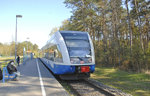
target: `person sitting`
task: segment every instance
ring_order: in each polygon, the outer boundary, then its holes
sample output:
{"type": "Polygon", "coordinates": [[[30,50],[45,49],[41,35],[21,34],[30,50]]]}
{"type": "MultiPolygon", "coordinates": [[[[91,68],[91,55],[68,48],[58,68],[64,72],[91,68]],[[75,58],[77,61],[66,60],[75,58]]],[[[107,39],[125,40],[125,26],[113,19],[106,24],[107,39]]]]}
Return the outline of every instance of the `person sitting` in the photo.
{"type": "Polygon", "coordinates": [[[17,74],[17,70],[15,66],[14,65],[14,61],[13,60],[9,62],[7,66],[7,69],[9,74],[15,74],[14,80],[18,80],[16,79],[18,75],[17,74]]]}

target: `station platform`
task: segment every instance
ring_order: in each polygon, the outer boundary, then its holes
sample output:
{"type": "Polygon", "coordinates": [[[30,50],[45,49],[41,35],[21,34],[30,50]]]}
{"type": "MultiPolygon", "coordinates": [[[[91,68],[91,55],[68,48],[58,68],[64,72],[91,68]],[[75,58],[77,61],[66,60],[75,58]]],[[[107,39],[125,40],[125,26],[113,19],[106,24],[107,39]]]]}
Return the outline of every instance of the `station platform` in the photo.
{"type": "Polygon", "coordinates": [[[8,80],[4,83],[3,84],[1,80],[0,83],[0,96],[69,96],[69,95],[56,79],[53,76],[45,67],[39,59],[33,59],[28,61],[24,64],[22,64],[18,67],[17,68],[20,73],[20,76],[16,78],[19,79],[16,81],[8,80]]]}

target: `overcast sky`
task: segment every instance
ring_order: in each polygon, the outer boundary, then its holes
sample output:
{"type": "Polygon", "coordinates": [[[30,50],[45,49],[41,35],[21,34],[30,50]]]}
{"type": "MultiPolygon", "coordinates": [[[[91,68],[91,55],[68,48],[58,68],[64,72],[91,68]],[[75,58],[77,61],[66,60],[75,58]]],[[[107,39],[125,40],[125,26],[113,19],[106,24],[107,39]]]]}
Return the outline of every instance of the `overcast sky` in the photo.
{"type": "Polygon", "coordinates": [[[9,43],[15,40],[15,35],[16,21],[16,15],[22,15],[23,17],[17,19],[18,21],[18,36],[17,40],[18,42],[22,42],[27,40],[27,36],[28,37],[30,38],[28,40],[32,42],[34,44],[36,43],[39,47],[40,48],[45,45],[46,41],[47,41],[49,36],[48,36],[51,31],[51,29],[55,27],[59,27],[65,19],[68,19],[71,15],[71,10],[66,8],[64,3],[64,0],[0,0],[0,42],[3,43],[9,43]]]}

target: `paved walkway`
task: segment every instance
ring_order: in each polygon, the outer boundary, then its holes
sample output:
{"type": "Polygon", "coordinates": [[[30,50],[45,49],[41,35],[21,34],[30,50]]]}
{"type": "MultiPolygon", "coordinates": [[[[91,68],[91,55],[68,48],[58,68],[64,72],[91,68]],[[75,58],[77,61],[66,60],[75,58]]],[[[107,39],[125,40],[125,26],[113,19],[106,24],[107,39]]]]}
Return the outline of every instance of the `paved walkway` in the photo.
{"type": "Polygon", "coordinates": [[[9,80],[4,83],[0,82],[0,96],[69,96],[69,95],[63,88],[59,83],[45,67],[41,62],[41,61],[37,59],[33,59],[33,60],[28,61],[24,64],[20,65],[17,69],[18,69],[21,75],[22,76],[18,77],[18,81],[13,81],[9,80]]]}

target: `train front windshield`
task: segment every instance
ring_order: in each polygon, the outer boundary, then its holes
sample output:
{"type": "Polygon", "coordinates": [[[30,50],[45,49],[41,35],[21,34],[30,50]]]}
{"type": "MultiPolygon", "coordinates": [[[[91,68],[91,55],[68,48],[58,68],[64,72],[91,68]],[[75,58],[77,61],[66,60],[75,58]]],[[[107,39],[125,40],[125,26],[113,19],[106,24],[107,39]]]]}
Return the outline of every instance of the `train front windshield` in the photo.
{"type": "Polygon", "coordinates": [[[84,61],[86,63],[92,63],[90,62],[91,60],[91,47],[89,41],[88,35],[85,33],[62,33],[62,35],[65,41],[69,54],[70,58],[72,63],[80,63],[80,61],[84,61]],[[77,62],[74,62],[75,61],[77,62]]]}

